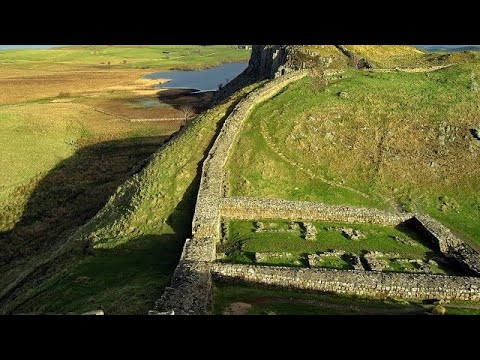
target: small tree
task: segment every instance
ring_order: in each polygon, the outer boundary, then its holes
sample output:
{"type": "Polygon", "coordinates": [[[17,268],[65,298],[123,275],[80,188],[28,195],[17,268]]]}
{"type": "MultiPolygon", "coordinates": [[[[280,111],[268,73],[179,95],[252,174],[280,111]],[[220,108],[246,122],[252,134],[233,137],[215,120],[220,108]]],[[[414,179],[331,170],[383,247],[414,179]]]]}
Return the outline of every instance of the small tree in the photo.
{"type": "Polygon", "coordinates": [[[187,120],[195,114],[195,110],[193,107],[193,106],[186,104],[187,105],[182,105],[180,108],[180,112],[181,110],[184,116],[184,125],[186,124],[187,120]]]}

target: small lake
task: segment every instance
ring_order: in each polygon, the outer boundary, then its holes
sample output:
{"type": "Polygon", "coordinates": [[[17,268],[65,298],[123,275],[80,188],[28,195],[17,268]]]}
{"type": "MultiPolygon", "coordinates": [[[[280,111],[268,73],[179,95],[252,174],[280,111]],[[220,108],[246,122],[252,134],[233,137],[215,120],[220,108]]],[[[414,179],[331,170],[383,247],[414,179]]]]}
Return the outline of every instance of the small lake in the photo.
{"type": "Polygon", "coordinates": [[[175,89],[194,89],[200,91],[213,91],[218,90],[219,84],[225,85],[227,83],[232,80],[244,70],[248,67],[248,62],[243,63],[230,63],[219,65],[219,66],[207,69],[195,71],[180,71],[158,72],[146,75],[145,78],[150,79],[171,79],[166,83],[157,85],[156,88],[175,89]]]}

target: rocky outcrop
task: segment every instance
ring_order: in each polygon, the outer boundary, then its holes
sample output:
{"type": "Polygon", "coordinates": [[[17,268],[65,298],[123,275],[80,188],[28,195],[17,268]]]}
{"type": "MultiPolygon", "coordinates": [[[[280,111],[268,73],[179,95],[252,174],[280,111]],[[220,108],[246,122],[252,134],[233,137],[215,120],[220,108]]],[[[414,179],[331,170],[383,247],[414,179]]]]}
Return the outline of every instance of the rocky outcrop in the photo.
{"type": "Polygon", "coordinates": [[[249,62],[249,66],[244,71],[215,94],[212,104],[217,104],[225,99],[235,92],[252,83],[266,79],[272,79],[296,70],[301,70],[304,66],[298,58],[296,48],[290,45],[253,45],[252,52],[249,62]]]}
{"type": "Polygon", "coordinates": [[[297,52],[293,46],[287,45],[254,45],[252,49],[252,55],[249,64],[250,74],[258,79],[270,78],[274,78],[280,75],[283,75],[291,71],[302,69],[304,67],[300,60],[296,58],[297,52]]]}

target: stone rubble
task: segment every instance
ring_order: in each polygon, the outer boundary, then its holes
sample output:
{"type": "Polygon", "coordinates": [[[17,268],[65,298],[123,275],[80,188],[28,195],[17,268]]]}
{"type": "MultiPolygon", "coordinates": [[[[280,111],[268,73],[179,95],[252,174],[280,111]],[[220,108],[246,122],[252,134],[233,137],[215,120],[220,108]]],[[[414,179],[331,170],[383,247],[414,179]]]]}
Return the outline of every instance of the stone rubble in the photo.
{"type": "Polygon", "coordinates": [[[351,240],[359,240],[365,238],[365,235],[358,230],[350,228],[342,228],[341,231],[344,236],[351,240]]]}
{"type": "Polygon", "coordinates": [[[350,254],[349,257],[350,264],[352,265],[354,271],[355,270],[361,270],[361,271],[365,270],[365,269],[361,261],[361,259],[358,255],[354,254],[350,254]]]}
{"type": "Polygon", "coordinates": [[[299,224],[294,222],[290,222],[287,229],[280,228],[278,229],[271,226],[273,224],[269,224],[265,225],[262,221],[258,221],[254,223],[255,229],[253,230],[257,233],[261,232],[280,233],[288,233],[295,232],[300,230],[300,228],[299,224]]]}
{"type": "Polygon", "coordinates": [[[258,263],[267,262],[268,260],[275,259],[287,259],[292,257],[293,256],[291,253],[285,252],[256,252],[255,255],[255,261],[258,263]]]}
{"type": "Polygon", "coordinates": [[[302,223],[305,230],[305,240],[310,241],[314,241],[316,240],[317,232],[316,228],[313,224],[308,222],[303,222],[305,223],[302,223]]]}
{"type": "Polygon", "coordinates": [[[392,258],[399,257],[399,255],[397,254],[386,254],[379,252],[375,251],[371,251],[363,255],[367,269],[367,270],[374,271],[383,271],[387,269],[388,269],[389,265],[387,260],[385,259],[388,257],[392,258]]]}
{"type": "Polygon", "coordinates": [[[340,258],[345,255],[345,251],[335,250],[330,250],[332,251],[328,251],[314,254],[308,254],[307,257],[307,261],[310,268],[316,267],[320,267],[321,266],[323,261],[326,259],[333,257],[340,258]]]}

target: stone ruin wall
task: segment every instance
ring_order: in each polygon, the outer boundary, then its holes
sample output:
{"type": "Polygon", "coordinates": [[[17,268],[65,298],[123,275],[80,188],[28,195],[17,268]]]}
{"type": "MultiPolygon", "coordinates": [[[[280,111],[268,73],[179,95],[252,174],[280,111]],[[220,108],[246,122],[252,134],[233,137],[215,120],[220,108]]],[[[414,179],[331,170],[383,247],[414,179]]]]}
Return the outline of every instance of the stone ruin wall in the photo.
{"type": "Polygon", "coordinates": [[[375,209],[332,205],[303,201],[293,201],[277,199],[232,197],[222,199],[221,206],[221,216],[227,219],[262,220],[263,219],[281,219],[295,221],[319,221],[353,223],[365,223],[389,226],[396,226],[406,222],[411,226],[422,232],[432,244],[436,248],[446,257],[455,262],[468,274],[474,276],[480,276],[480,255],[455,235],[444,225],[429,216],[409,213],[390,213],[375,209]]]}
{"type": "Polygon", "coordinates": [[[442,254],[456,262],[463,269],[473,276],[480,276],[480,255],[466,243],[452,233],[451,230],[436,220],[427,215],[416,215],[411,221],[411,225],[416,228],[425,235],[436,248],[439,249],[442,254]]]}
{"type": "Polygon", "coordinates": [[[225,122],[216,140],[203,165],[202,174],[192,226],[192,232],[195,237],[211,237],[220,238],[220,199],[224,196],[225,166],[233,146],[245,120],[254,106],[264,101],[273,96],[290,83],[297,80],[306,75],[304,72],[295,73],[279,78],[268,83],[259,89],[255,90],[237,105],[225,122]]]}
{"type": "Polygon", "coordinates": [[[211,267],[216,278],[223,280],[239,280],[311,290],[330,291],[344,294],[409,298],[420,298],[439,297],[447,299],[458,299],[473,300],[478,299],[478,278],[455,277],[419,274],[407,274],[317,269],[299,269],[242,265],[212,264],[216,257],[216,245],[221,237],[221,218],[258,220],[271,218],[304,221],[312,220],[354,223],[366,223],[395,226],[407,221],[414,221],[446,255],[460,263],[474,275],[480,276],[480,258],[478,254],[452,234],[447,228],[431,218],[411,214],[389,213],[374,209],[327,205],[302,201],[244,198],[225,198],[225,165],[245,119],[255,105],[273,96],[290,83],[306,76],[306,71],[290,73],[269,82],[250,94],[236,106],[225,122],[203,165],[201,181],[192,226],[193,238],[186,241],[181,259],[174,273],[171,285],[157,302],[155,308],[161,311],[173,311],[177,314],[207,314],[210,308],[212,287],[211,267]]]}
{"type": "Polygon", "coordinates": [[[278,199],[229,197],[222,199],[221,206],[221,214],[224,218],[231,219],[259,220],[264,219],[282,219],[296,221],[319,221],[353,223],[367,223],[381,225],[396,226],[412,218],[415,215],[407,213],[390,213],[375,209],[344,206],[329,205],[305,201],[293,201],[278,199]]]}
{"type": "Polygon", "coordinates": [[[211,269],[214,280],[232,282],[251,283],[284,288],[316,291],[375,298],[397,298],[417,300],[432,299],[457,300],[465,300],[476,301],[480,300],[480,278],[422,274],[391,273],[348,270],[316,269],[230,264],[215,263],[211,269]]]}
{"type": "Polygon", "coordinates": [[[254,106],[266,100],[281,91],[285,86],[305,76],[307,72],[295,72],[271,81],[251,93],[244,99],[238,103],[227,118],[208,155],[203,164],[201,179],[192,226],[192,239],[188,239],[185,243],[180,260],[174,272],[171,286],[167,287],[161,297],[155,304],[155,311],[167,312],[172,310],[177,314],[207,314],[210,306],[212,289],[212,281],[209,267],[216,258],[216,245],[220,240],[221,232],[220,201],[224,194],[225,165],[237,136],[240,131],[245,120],[254,106]]]}

